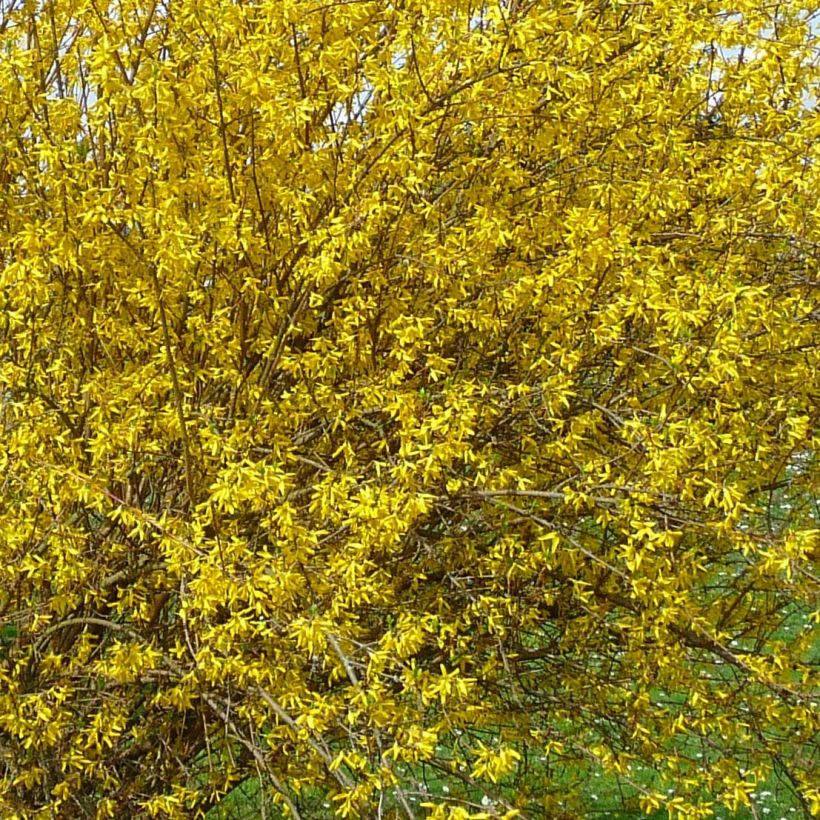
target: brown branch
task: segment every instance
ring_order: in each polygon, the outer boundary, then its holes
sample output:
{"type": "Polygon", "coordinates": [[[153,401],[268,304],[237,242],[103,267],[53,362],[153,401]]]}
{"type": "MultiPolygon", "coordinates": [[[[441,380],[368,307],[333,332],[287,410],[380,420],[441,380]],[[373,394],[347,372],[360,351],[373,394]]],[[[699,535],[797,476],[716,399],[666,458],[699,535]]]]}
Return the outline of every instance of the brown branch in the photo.
{"type": "Polygon", "coordinates": [[[188,435],[181,389],[171,343],[168,321],[163,299],[162,288],[155,266],[147,261],[128,238],[111,222],[107,220],[106,225],[125,245],[149,273],[153,283],[157,300],[167,360],[172,382],[174,401],[181,430],[186,479],[186,487],[190,505],[194,506],[196,502],[193,475],[193,469],[190,444],[188,435]]]}

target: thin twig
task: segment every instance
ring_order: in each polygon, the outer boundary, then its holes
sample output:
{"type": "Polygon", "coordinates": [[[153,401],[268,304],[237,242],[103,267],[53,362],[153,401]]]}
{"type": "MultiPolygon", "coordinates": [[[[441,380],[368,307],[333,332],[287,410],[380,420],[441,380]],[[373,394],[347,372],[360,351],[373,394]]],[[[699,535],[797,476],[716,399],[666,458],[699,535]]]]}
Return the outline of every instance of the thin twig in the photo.
{"type": "Polygon", "coordinates": [[[195,498],[191,452],[179,379],[171,344],[169,328],[163,299],[162,288],[155,265],[149,263],[128,238],[111,222],[107,220],[106,224],[116,237],[129,249],[132,254],[149,273],[153,283],[157,300],[167,360],[172,383],[175,405],[181,429],[181,433],[186,477],[186,487],[191,507],[196,504],[195,498]]]}
{"type": "MultiPolygon", "coordinates": [[[[322,759],[342,787],[350,790],[354,785],[344,773],[337,768],[333,768],[334,758],[325,744],[308,737],[307,742],[311,747],[322,759]]],[[[290,728],[299,735],[300,727],[286,711],[268,692],[261,687],[256,687],[255,690],[271,708],[277,716],[290,728]]]]}

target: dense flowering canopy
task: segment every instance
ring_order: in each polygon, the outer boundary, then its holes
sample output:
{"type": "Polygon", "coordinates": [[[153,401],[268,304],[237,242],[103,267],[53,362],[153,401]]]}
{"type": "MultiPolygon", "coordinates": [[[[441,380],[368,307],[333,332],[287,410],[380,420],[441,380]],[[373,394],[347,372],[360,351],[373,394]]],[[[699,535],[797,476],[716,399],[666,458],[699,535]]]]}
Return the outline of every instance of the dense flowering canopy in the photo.
{"type": "Polygon", "coordinates": [[[750,804],[760,783],[776,777],[804,813],[817,812],[818,652],[818,307],[820,144],[818,21],[804,2],[749,0],[413,0],[0,0],[0,814],[4,817],[192,817],[235,799],[237,785],[254,785],[259,816],[489,818],[583,816],[594,807],[586,780],[596,773],[618,784],[624,808],[695,818],[750,804]]]}

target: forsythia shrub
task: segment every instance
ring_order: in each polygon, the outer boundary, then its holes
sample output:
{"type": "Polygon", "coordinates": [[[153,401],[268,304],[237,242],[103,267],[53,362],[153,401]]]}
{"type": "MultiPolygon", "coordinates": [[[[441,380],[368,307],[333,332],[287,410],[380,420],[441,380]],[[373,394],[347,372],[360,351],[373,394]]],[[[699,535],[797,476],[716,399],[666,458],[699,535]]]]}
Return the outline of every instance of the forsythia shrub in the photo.
{"type": "Polygon", "coordinates": [[[816,775],[818,718],[818,307],[820,151],[820,17],[798,0],[645,0],[362,0],[1,0],[0,30],[0,817],[200,817],[241,784],[256,784],[260,817],[579,817],[596,808],[584,781],[593,771],[617,782],[626,808],[693,818],[750,805],[761,782],[779,777],[804,813],[820,812],[816,775]]]}

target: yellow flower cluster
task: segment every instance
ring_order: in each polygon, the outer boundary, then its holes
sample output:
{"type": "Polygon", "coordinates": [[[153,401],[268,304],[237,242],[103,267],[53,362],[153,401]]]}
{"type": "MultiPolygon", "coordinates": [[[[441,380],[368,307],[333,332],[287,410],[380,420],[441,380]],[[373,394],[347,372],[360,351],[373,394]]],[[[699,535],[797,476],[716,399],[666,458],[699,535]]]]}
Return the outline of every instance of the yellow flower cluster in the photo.
{"type": "Polygon", "coordinates": [[[820,532],[818,461],[820,203],[820,16],[799,0],[644,0],[357,0],[0,0],[0,817],[220,817],[246,793],[264,817],[540,818],[665,808],[671,818],[710,817],[717,808],[755,807],[763,782],[778,782],[801,811],[820,813],[816,767],[820,532]],[[589,789],[593,773],[610,785],[618,806],[589,789]]]}

